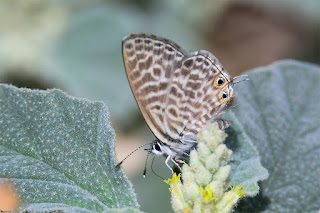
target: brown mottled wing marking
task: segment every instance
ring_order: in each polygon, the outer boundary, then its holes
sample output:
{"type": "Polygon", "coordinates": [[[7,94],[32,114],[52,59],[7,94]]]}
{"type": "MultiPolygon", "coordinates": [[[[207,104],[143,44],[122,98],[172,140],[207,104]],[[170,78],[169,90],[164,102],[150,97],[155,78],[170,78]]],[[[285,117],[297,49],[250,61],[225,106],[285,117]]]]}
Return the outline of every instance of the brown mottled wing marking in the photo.
{"type": "Polygon", "coordinates": [[[164,142],[168,142],[168,136],[165,129],[164,123],[164,115],[166,107],[166,98],[173,74],[174,70],[181,66],[181,62],[187,54],[187,52],[174,43],[166,39],[157,36],[142,34],[132,34],[123,39],[122,45],[122,53],[129,82],[134,95],[140,109],[148,125],[157,138],[164,142]]]}
{"type": "Polygon", "coordinates": [[[180,68],[174,71],[166,103],[167,107],[165,113],[165,130],[170,137],[184,139],[196,139],[196,135],[202,127],[210,121],[217,120],[221,117],[227,106],[227,102],[223,103],[219,101],[219,93],[227,88],[228,84],[222,88],[215,88],[214,84],[214,80],[217,75],[223,75],[229,81],[231,80],[229,74],[224,69],[216,57],[207,51],[201,50],[184,59],[180,68]]]}

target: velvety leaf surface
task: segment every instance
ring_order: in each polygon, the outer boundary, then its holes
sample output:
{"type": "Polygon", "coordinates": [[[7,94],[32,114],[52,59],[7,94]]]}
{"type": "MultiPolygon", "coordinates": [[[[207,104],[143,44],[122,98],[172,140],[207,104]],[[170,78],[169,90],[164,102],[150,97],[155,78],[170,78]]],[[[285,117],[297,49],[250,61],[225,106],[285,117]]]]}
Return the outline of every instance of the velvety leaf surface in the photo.
{"type": "Polygon", "coordinates": [[[121,170],[114,170],[115,160],[114,145],[115,135],[110,123],[108,110],[104,104],[70,97],[58,90],[50,90],[46,91],[23,89],[18,89],[12,86],[0,85],[0,181],[11,180],[17,189],[21,197],[23,210],[28,210],[36,212],[59,210],[66,212],[100,212],[107,211],[111,208],[138,207],[137,203],[130,184],[121,170]]]}
{"type": "Polygon", "coordinates": [[[226,144],[233,152],[231,164],[232,167],[230,181],[230,185],[233,185],[235,183],[236,186],[240,186],[244,187],[243,191],[246,192],[246,196],[252,197],[258,194],[259,190],[258,181],[264,180],[268,178],[268,171],[261,165],[260,160],[259,154],[249,138],[244,131],[239,122],[235,116],[233,112],[229,112],[223,117],[226,119],[232,121],[232,125],[225,132],[229,135],[226,139],[226,144]]]}
{"type": "MultiPolygon", "coordinates": [[[[261,159],[262,165],[266,167],[270,174],[269,178],[261,183],[262,189],[261,196],[259,202],[263,202],[265,206],[261,207],[264,212],[317,212],[320,208],[320,187],[319,183],[320,171],[320,117],[319,113],[320,107],[320,67],[306,63],[294,61],[281,61],[266,67],[262,67],[247,73],[249,76],[250,80],[237,85],[236,90],[239,97],[237,106],[234,110],[235,114],[247,135],[255,145],[259,152],[261,159]]],[[[259,204],[255,204],[248,202],[246,212],[257,211],[259,204]],[[248,208],[252,205],[252,209],[248,208]]]]}

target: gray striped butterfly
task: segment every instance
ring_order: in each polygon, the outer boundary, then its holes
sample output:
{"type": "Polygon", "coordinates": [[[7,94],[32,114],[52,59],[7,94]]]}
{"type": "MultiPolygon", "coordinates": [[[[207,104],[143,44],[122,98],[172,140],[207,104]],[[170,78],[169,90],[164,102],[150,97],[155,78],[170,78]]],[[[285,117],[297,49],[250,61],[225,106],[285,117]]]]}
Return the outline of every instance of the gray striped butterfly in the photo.
{"type": "MultiPolygon", "coordinates": [[[[132,34],[124,38],[122,42],[122,50],[123,58],[128,79],[134,96],[143,116],[149,127],[156,137],[155,141],[143,145],[151,144],[151,148],[147,150],[151,153],[158,155],[164,155],[166,159],[165,163],[170,170],[173,171],[168,163],[171,161],[180,169],[179,163],[188,158],[190,151],[196,147],[197,142],[196,137],[201,127],[211,122],[218,122],[220,129],[228,128],[230,122],[220,119],[222,115],[231,104],[235,97],[233,87],[236,78],[231,78],[227,71],[223,67],[215,56],[209,52],[204,50],[189,53],[170,40],[158,36],[139,33],[137,34],[132,34]]],[[[125,159],[131,155],[133,151],[115,167],[119,167],[125,159]]]]}

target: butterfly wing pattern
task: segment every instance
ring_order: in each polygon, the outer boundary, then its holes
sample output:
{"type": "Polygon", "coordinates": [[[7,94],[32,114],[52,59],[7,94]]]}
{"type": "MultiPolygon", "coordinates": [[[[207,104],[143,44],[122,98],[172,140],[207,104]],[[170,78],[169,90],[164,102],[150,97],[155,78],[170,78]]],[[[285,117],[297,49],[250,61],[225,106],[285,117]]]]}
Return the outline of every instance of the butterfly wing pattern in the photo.
{"type": "Polygon", "coordinates": [[[216,88],[214,82],[216,78],[220,75],[226,79],[230,78],[216,58],[209,52],[202,50],[201,51],[193,53],[182,61],[181,67],[175,70],[173,76],[172,81],[168,93],[166,105],[165,122],[166,130],[172,138],[179,138],[179,136],[186,139],[194,139],[201,128],[209,122],[218,121],[228,106],[228,101],[221,101],[219,97],[221,92],[228,90],[229,95],[233,96],[233,90],[226,84],[224,87],[216,88]]]}
{"type": "Polygon", "coordinates": [[[231,103],[234,96],[232,80],[228,74],[215,56],[209,52],[204,50],[189,53],[170,40],[158,36],[139,33],[140,34],[132,34],[124,38],[122,42],[122,53],[128,79],[133,93],[140,109],[150,129],[158,139],[154,143],[153,153],[158,154],[164,154],[168,156],[166,163],[169,159],[173,160],[178,159],[188,154],[192,148],[196,146],[196,136],[202,126],[210,122],[218,121],[221,128],[227,127],[230,123],[221,120],[221,116],[231,103]]]}

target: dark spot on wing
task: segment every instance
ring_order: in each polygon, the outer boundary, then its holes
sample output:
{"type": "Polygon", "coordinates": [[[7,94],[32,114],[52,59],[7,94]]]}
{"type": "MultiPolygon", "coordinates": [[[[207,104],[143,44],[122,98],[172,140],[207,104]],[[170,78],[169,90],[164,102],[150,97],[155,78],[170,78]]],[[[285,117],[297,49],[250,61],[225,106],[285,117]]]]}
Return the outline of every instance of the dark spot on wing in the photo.
{"type": "Polygon", "coordinates": [[[154,68],[153,71],[154,75],[159,76],[161,75],[161,69],[159,68],[154,68]]]}
{"type": "Polygon", "coordinates": [[[175,96],[177,96],[177,89],[175,87],[171,87],[171,89],[170,93],[174,95],[175,96]]]}
{"type": "Polygon", "coordinates": [[[202,57],[198,57],[197,56],[196,61],[199,63],[203,62],[203,58],[202,57]]]}
{"type": "Polygon", "coordinates": [[[145,39],[144,42],[146,44],[151,44],[153,42],[151,40],[147,39],[145,39]]]}
{"type": "Polygon", "coordinates": [[[184,64],[187,68],[190,68],[193,64],[193,60],[191,59],[189,59],[185,61],[184,64]]]}
{"type": "Polygon", "coordinates": [[[166,46],[165,49],[170,52],[173,52],[175,50],[170,46],[166,46]]]}
{"type": "Polygon", "coordinates": [[[159,42],[155,42],[154,45],[157,47],[161,47],[162,45],[163,44],[159,42]]]}
{"type": "Polygon", "coordinates": [[[170,108],[169,111],[169,113],[173,115],[175,117],[177,117],[177,113],[175,109],[174,108],[170,108]]]}
{"type": "Polygon", "coordinates": [[[153,63],[153,59],[152,56],[149,56],[146,62],[146,68],[148,69],[151,65],[153,63]]]}
{"type": "Polygon", "coordinates": [[[134,46],[130,43],[127,43],[125,46],[126,49],[132,49],[133,47],[134,46]]]}
{"type": "Polygon", "coordinates": [[[161,82],[160,85],[159,89],[161,90],[165,90],[167,88],[168,84],[164,82],[161,82]]]}

